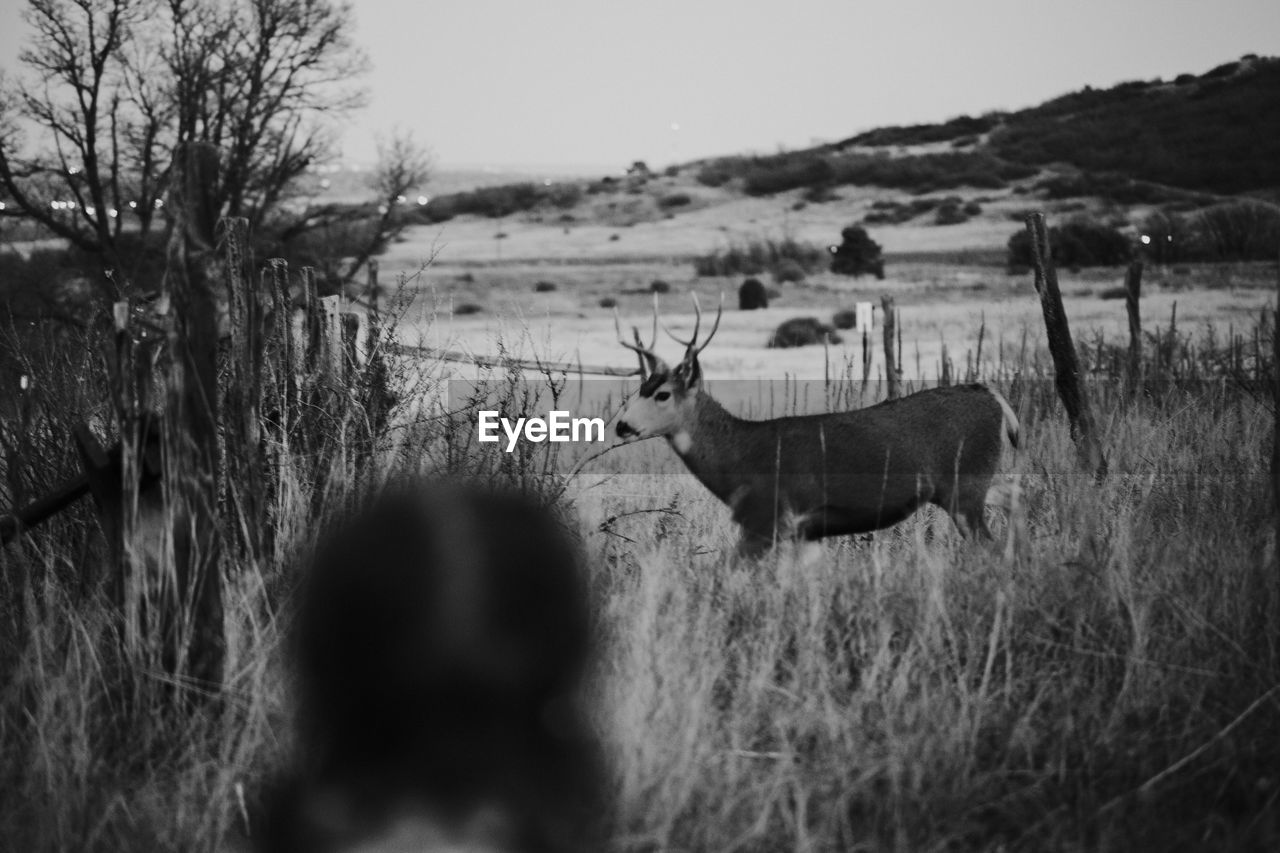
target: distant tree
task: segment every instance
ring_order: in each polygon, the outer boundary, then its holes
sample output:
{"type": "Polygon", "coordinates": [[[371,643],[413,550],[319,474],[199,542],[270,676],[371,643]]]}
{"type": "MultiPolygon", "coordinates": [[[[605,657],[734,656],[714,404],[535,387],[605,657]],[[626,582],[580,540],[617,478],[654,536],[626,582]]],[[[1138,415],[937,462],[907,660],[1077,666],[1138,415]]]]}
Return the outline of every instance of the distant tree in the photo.
{"type": "Polygon", "coordinates": [[[858,276],[866,273],[873,274],[879,279],[884,279],[884,265],[881,246],[873,240],[862,226],[852,225],[841,231],[842,241],[841,245],[828,247],[832,254],[831,271],[836,274],[858,276]]]}

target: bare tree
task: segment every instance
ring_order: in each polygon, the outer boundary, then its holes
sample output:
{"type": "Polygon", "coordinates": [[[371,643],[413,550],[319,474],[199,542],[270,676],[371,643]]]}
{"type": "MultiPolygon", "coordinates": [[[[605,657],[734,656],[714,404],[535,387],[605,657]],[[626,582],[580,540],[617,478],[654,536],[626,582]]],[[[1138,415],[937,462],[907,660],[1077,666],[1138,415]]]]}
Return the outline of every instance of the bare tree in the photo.
{"type": "Polygon", "coordinates": [[[137,273],[137,253],[123,250],[126,234],[145,245],[163,201],[172,154],[184,142],[205,142],[216,146],[224,158],[216,184],[206,187],[206,208],[219,215],[246,216],[258,228],[287,198],[295,181],[310,165],[332,152],[331,119],[359,105],[364,95],[349,82],[365,68],[365,58],[350,40],[350,5],[322,0],[28,0],[26,16],[35,33],[20,58],[26,72],[22,80],[0,83],[0,188],[12,201],[0,214],[30,218],[81,250],[100,256],[104,268],[127,280],[137,273]]]}
{"type": "Polygon", "coordinates": [[[349,281],[373,255],[383,250],[407,225],[403,212],[407,192],[425,183],[430,175],[430,157],[425,148],[415,141],[410,131],[396,130],[390,137],[378,142],[378,161],[370,182],[370,186],[378,203],[378,216],[365,247],[351,259],[343,278],[349,281]]]}
{"type": "Polygon", "coordinates": [[[128,159],[122,143],[137,132],[121,56],[133,29],[146,13],[149,0],[29,0],[26,18],[34,32],[30,45],[19,57],[32,76],[0,95],[0,182],[14,204],[2,213],[29,217],[82,250],[102,255],[106,267],[121,270],[117,244],[124,224],[120,215],[128,159]],[[49,145],[31,154],[18,124],[24,119],[41,130],[49,145]]]}

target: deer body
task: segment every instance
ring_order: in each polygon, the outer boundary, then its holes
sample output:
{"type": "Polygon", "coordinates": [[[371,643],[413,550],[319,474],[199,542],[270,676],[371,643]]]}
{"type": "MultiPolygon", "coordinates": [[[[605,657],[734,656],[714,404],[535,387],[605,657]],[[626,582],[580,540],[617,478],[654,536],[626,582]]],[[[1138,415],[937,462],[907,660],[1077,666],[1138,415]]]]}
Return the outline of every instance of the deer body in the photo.
{"type": "Polygon", "coordinates": [[[1006,485],[992,486],[1007,441],[1016,447],[1019,426],[1015,414],[1001,395],[981,385],[936,388],[855,411],[750,421],[731,416],[702,386],[695,336],[681,364],[672,370],[647,348],[623,343],[641,354],[644,383],[618,420],[617,433],[626,440],[664,435],[692,473],[731,510],[742,531],[742,550],[753,554],[782,538],[812,539],[865,532],[891,526],[929,502],[944,508],[966,535],[990,536],[983,515],[985,504],[1008,500],[1006,485]]]}

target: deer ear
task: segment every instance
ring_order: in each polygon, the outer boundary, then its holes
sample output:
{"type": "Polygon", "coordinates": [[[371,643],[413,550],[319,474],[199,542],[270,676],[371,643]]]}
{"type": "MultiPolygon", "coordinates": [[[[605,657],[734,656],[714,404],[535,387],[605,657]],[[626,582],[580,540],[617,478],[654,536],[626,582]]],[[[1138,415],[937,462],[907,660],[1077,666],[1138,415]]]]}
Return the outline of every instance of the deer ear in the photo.
{"type": "Polygon", "coordinates": [[[673,377],[677,379],[686,390],[692,390],[698,387],[701,381],[701,368],[695,355],[682,361],[673,372],[673,377]]]}

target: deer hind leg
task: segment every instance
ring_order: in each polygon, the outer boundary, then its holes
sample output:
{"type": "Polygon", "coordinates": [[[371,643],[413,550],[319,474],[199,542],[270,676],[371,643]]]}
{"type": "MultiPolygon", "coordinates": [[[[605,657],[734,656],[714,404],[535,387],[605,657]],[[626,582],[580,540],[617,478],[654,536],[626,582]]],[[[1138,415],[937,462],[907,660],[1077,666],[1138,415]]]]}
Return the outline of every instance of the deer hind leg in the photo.
{"type": "Polygon", "coordinates": [[[967,538],[990,540],[994,539],[985,519],[985,511],[986,497],[989,492],[988,483],[976,477],[960,481],[957,495],[943,505],[955,522],[962,534],[967,538]]]}
{"type": "Polygon", "coordinates": [[[1006,562],[1012,562],[1021,544],[1028,540],[1026,514],[1022,505],[1022,489],[1019,476],[1015,475],[1002,482],[992,484],[987,491],[985,502],[989,505],[998,507],[1004,510],[1007,516],[1007,528],[1004,555],[1006,562]]]}

